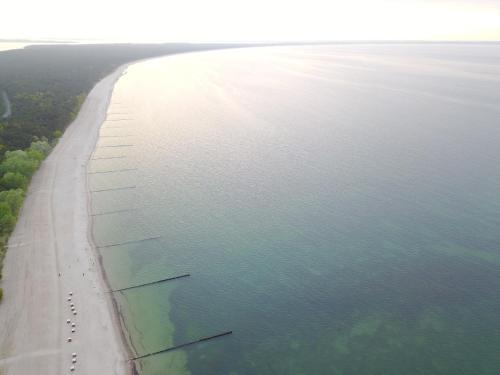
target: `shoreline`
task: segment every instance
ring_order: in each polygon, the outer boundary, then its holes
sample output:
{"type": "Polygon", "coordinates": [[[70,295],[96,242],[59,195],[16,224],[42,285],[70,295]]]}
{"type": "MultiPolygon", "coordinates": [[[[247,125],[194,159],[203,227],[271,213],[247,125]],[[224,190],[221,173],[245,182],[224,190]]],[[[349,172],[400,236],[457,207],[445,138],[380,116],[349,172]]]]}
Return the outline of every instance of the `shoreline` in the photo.
{"type": "MultiPolygon", "coordinates": [[[[110,296],[106,299],[109,308],[112,313],[111,315],[115,329],[120,337],[122,349],[126,354],[126,361],[134,356],[131,340],[127,338],[127,331],[123,316],[120,310],[116,299],[113,294],[108,292],[111,290],[106,271],[103,264],[101,255],[97,247],[93,232],[93,229],[95,224],[92,215],[92,194],[90,190],[89,177],[89,163],[95,152],[99,138],[99,132],[106,118],[107,112],[111,104],[114,88],[119,79],[123,76],[129,65],[142,61],[140,60],[125,64],[117,68],[112,74],[118,74],[115,78],[108,96],[106,99],[106,112],[103,119],[100,122],[95,137],[92,151],[88,156],[86,166],[86,179],[85,179],[87,198],[88,228],[88,240],[90,245],[99,264],[99,273],[104,287],[103,290],[110,296]]],[[[140,375],[134,362],[131,361],[124,375],[140,375]]]]}
{"type": "MultiPolygon", "coordinates": [[[[88,229],[88,240],[90,245],[99,264],[99,273],[104,290],[109,296],[106,301],[111,312],[111,316],[115,330],[118,334],[121,340],[122,351],[127,354],[125,361],[134,356],[130,341],[127,338],[127,332],[123,317],[121,313],[116,299],[113,294],[108,292],[111,290],[108,279],[107,274],[102,261],[102,257],[97,247],[93,232],[93,228],[95,224],[92,215],[92,194],[90,190],[89,177],[89,169],[90,161],[96,150],[99,139],[99,135],[101,127],[105,121],[107,116],[107,112],[110,107],[115,85],[124,74],[129,65],[136,63],[130,62],[119,67],[109,76],[117,74],[110,88],[109,94],[106,99],[104,118],[99,123],[93,146],[92,151],[88,156],[86,166],[86,177],[85,181],[87,197],[88,229]]],[[[124,375],[139,375],[136,366],[133,362],[129,364],[124,375]]]]}
{"type": "Polygon", "coordinates": [[[62,374],[67,373],[71,364],[71,352],[78,352],[76,368],[79,373],[134,374],[133,365],[128,360],[131,349],[128,347],[115,300],[108,292],[106,277],[97,249],[92,238],[91,201],[87,175],[88,162],[95,149],[99,136],[100,127],[105,119],[115,84],[129,65],[136,61],[121,66],[98,82],[89,93],[75,119],[67,128],[59,142],[35,174],[30,185],[14,231],[9,239],[3,277],[4,297],[0,307],[0,371],[2,375],[38,373],[62,374]],[[74,292],[73,299],[78,315],[72,316],[67,298],[70,291],[74,292]],[[66,319],[76,323],[76,332],[71,334],[71,328],[66,319]],[[67,342],[67,337],[72,337],[72,342],[67,342]]]}

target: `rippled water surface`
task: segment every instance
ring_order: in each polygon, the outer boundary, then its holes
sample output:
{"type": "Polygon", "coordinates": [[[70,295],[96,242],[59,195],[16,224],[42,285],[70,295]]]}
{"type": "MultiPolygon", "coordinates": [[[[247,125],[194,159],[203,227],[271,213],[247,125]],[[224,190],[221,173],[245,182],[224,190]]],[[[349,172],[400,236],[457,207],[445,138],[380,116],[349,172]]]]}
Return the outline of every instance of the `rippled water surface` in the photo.
{"type": "Polygon", "coordinates": [[[147,61],[131,66],[117,85],[90,168],[90,180],[92,192],[94,234],[111,287],[117,289],[188,273],[189,277],[115,293],[133,348],[139,356],[230,330],[233,334],[135,361],[142,374],[232,374],[368,374],[499,374],[500,351],[500,44],[413,45],[361,45],[255,48],[186,54],[147,61]]]}

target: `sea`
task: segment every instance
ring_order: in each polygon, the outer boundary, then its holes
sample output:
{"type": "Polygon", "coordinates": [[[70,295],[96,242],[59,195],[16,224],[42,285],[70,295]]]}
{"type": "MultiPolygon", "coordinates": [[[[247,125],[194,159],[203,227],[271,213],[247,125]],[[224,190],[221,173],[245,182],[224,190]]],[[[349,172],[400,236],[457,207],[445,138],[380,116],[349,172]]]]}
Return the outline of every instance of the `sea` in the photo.
{"type": "Polygon", "coordinates": [[[129,66],[116,85],[89,168],[94,239],[123,324],[124,334],[140,375],[392,375],[411,374],[498,375],[500,367],[500,43],[356,43],[325,45],[256,47],[181,54],[144,61],[129,66]]]}

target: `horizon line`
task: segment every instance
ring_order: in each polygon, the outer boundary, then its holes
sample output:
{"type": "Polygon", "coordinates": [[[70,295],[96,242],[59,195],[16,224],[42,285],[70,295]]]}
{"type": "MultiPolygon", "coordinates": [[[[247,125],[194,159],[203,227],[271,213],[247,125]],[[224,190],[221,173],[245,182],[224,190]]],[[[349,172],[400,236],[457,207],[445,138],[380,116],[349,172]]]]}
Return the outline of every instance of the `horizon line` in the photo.
{"type": "Polygon", "coordinates": [[[311,40],[223,40],[203,41],[189,40],[153,41],[149,40],[139,41],[112,40],[100,39],[90,39],[78,38],[65,40],[45,38],[38,39],[16,38],[0,38],[0,43],[28,43],[53,44],[90,44],[331,44],[366,43],[500,43],[500,39],[495,40],[485,39],[470,40],[468,39],[463,40],[459,39],[439,39],[434,40],[430,39],[355,39],[311,40]]]}

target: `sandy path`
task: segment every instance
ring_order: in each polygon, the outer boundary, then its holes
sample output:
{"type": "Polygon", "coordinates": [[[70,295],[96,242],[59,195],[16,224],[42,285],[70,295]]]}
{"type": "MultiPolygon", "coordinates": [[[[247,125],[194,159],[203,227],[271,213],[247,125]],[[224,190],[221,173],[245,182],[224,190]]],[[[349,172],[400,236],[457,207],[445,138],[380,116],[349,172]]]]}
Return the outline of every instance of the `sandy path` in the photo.
{"type": "Polygon", "coordinates": [[[6,92],[2,90],[1,94],[2,100],[4,103],[4,108],[5,108],[4,112],[1,117],[1,118],[5,119],[11,116],[11,105],[8,97],[6,92]]]}
{"type": "Polygon", "coordinates": [[[1,375],[16,374],[22,375],[39,374],[68,374],[71,363],[71,352],[78,352],[75,374],[125,374],[129,370],[117,320],[113,313],[112,304],[100,271],[95,252],[89,241],[89,231],[88,192],[86,182],[86,165],[96,142],[100,125],[104,119],[114,83],[125,69],[122,67],[96,85],[87,98],[76,120],[71,124],[58,144],[33,178],[17,224],[9,242],[10,247],[4,263],[4,277],[1,285],[4,289],[4,297],[0,307],[0,371],[1,375]],[[78,315],[72,316],[67,298],[69,290],[74,292],[73,300],[78,315]],[[76,333],[71,334],[71,328],[65,321],[69,318],[76,323],[76,333]],[[67,343],[67,337],[73,337],[73,342],[67,343]]]}

